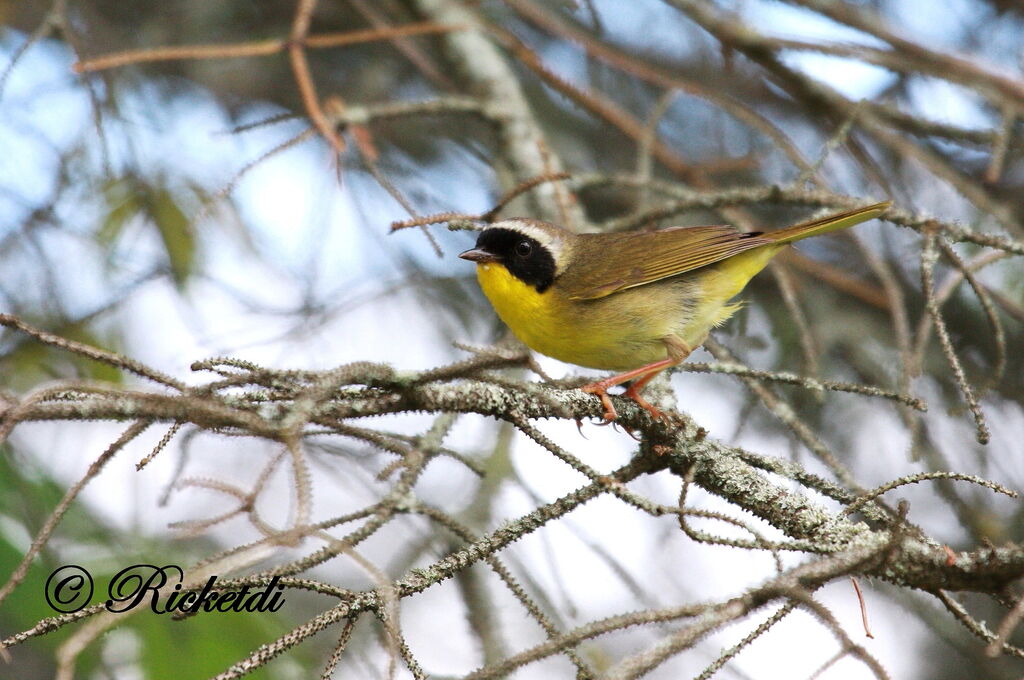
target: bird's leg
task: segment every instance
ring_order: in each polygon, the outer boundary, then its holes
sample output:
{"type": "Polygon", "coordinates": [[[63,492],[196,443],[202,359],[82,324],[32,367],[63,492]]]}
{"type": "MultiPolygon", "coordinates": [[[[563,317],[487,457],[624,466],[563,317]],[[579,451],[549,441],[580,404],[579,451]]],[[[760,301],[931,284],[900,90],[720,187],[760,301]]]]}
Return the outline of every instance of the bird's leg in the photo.
{"type": "Polygon", "coordinates": [[[639,390],[658,374],[667,368],[683,361],[692,351],[678,336],[673,335],[663,339],[670,357],[584,386],[580,388],[584,392],[598,396],[605,410],[603,416],[606,421],[614,421],[618,416],[607,393],[609,388],[631,380],[636,380],[628,388],[624,394],[650,413],[654,418],[659,419],[664,417],[662,413],[639,394],[639,390]]]}
{"type": "MultiPolygon", "coordinates": [[[[640,391],[643,387],[661,372],[664,368],[651,371],[630,383],[623,395],[633,400],[641,407],[649,412],[653,418],[660,420],[664,419],[664,414],[656,407],[643,398],[640,391]]],[[[674,363],[669,365],[675,365],[674,363]]]]}
{"type": "MultiPolygon", "coordinates": [[[[584,392],[598,396],[605,410],[603,416],[606,421],[614,421],[617,417],[617,413],[607,393],[607,389],[639,377],[645,377],[649,372],[652,376],[677,362],[672,359],[665,359],[654,363],[586,385],[580,388],[584,392]]],[[[636,400],[642,407],[649,410],[655,408],[645,401],[636,400]]]]}

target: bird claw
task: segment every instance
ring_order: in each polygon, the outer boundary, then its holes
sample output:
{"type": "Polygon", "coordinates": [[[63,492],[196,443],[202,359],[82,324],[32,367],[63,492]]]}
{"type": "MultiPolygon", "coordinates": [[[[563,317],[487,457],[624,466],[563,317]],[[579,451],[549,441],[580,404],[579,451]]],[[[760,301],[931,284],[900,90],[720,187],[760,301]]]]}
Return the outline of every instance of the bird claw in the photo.
{"type": "MultiPolygon", "coordinates": [[[[617,420],[618,415],[607,392],[607,386],[600,381],[580,387],[583,392],[597,396],[600,400],[605,410],[603,416],[603,421],[599,426],[611,424],[617,420]]],[[[635,385],[631,384],[622,395],[631,399],[639,406],[648,412],[655,421],[668,422],[669,418],[661,411],[642,397],[635,385]]]]}
{"type": "Polygon", "coordinates": [[[622,395],[631,399],[650,414],[654,420],[658,421],[667,422],[668,418],[663,412],[643,398],[632,383],[622,395]]]}
{"type": "Polygon", "coordinates": [[[631,437],[635,441],[641,444],[644,438],[637,436],[633,429],[625,425],[620,423],[621,426],[627,435],[631,437]]]}
{"type": "Polygon", "coordinates": [[[606,425],[616,420],[618,416],[616,411],[607,392],[607,386],[599,382],[586,385],[580,388],[583,392],[597,396],[605,410],[603,416],[604,422],[600,425],[606,425]]]}

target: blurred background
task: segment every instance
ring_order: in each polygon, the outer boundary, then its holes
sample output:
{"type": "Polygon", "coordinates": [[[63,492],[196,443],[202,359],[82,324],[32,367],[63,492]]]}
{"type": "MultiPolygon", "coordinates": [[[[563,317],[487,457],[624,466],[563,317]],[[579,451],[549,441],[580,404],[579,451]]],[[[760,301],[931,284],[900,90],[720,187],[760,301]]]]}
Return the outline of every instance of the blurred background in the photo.
{"type": "MultiPolygon", "coordinates": [[[[1024,7],[1010,0],[750,0],[614,2],[610,0],[323,0],[319,2],[0,0],[0,310],[51,333],[123,354],[192,384],[206,380],[189,369],[194,360],[226,355],[276,369],[323,369],[363,359],[421,371],[470,356],[454,343],[483,346],[505,335],[460,253],[475,235],[435,225],[391,232],[392,221],[439,212],[483,214],[518,183],[543,174],[569,173],[517,197],[501,215],[529,215],[585,230],[732,223],[744,229],[781,228],[845,198],[894,201],[903,223],[874,221],[839,237],[813,240],[755,279],[743,296],[751,303],[714,336],[741,361],[756,368],[879,386],[928,401],[924,416],[881,399],[786,386],[773,388],[865,489],[915,471],[946,470],[976,474],[1018,490],[1023,487],[1024,270],[1008,250],[943,240],[933,282],[950,343],[966,377],[958,381],[925,305],[920,227],[928,218],[1019,243],[1023,236],[1024,7]]],[[[52,568],[73,561],[102,576],[134,562],[187,564],[261,536],[244,512],[231,514],[279,445],[184,428],[141,473],[134,467],[168,431],[148,429],[85,488],[18,588],[0,606],[0,637],[8,637],[53,614],[39,593],[52,568]]],[[[511,571],[561,629],[635,609],[728,598],[772,574],[772,556],[699,543],[607,496],[503,551],[511,571]]],[[[317,596],[295,593],[275,616],[130,617],[74,655],[75,678],[208,678],[321,611],[317,596]]],[[[415,491],[480,534],[577,488],[584,480],[537,445],[489,418],[462,416],[444,443],[482,468],[482,478],[455,458],[440,457],[427,468],[415,491]]],[[[899,678],[1021,677],[1021,659],[986,658],[982,643],[926,596],[883,584],[863,583],[874,640],[864,640],[857,599],[844,579],[817,593],[851,634],[899,678]]],[[[409,646],[431,677],[457,677],[545,639],[493,574],[480,566],[402,603],[401,625],[409,646]]],[[[20,423],[0,447],[0,579],[13,572],[61,496],[121,432],[123,424],[64,421],[20,423]]],[[[836,476],[765,400],[734,377],[683,371],[671,377],[678,404],[716,439],[836,476]]],[[[899,488],[915,522],[956,550],[1023,539],[1020,504],[974,486],[946,481],[899,488]]],[[[308,437],[315,521],[364,508],[384,494],[393,454],[355,438],[308,437]]],[[[808,677],[840,650],[828,630],[798,611],[717,671],[718,678],[808,677]]],[[[0,335],[0,389],[19,398],[68,380],[140,385],[122,372],[6,330],[0,335]]],[[[416,517],[398,517],[359,548],[368,560],[391,579],[458,548],[460,539],[416,517]]],[[[628,462],[637,444],[621,431],[553,420],[538,427],[600,471],[628,462]]],[[[76,631],[70,626],[12,649],[0,677],[53,677],[76,631]]],[[[650,674],[657,678],[696,677],[761,621],[756,617],[710,636],[650,674]]],[[[334,677],[389,677],[389,652],[379,630],[359,625],[334,677]]],[[[597,670],[654,643],[670,624],[619,631],[581,645],[580,654],[597,670]]],[[[296,647],[254,676],[302,678],[321,672],[337,639],[333,632],[296,647]]],[[[277,468],[258,497],[263,520],[283,528],[296,509],[288,473],[277,468]]],[[[351,589],[373,588],[376,577],[356,560],[340,557],[310,570],[308,576],[351,589]]],[[[358,424],[402,435],[422,434],[435,418],[414,412],[358,424]]],[[[666,474],[641,479],[630,488],[668,506],[678,501],[678,480],[666,474]]],[[[557,655],[515,671],[522,678],[575,677],[572,664],[557,655]]],[[[847,656],[822,672],[824,678],[870,678],[867,667],[847,656]]],[[[980,595],[963,604],[993,627],[1003,614],[980,595]]],[[[728,513],[728,504],[695,488],[688,503],[728,513]]],[[[543,371],[559,379],[583,370],[538,356],[543,371]]],[[[278,549],[266,562],[286,561],[316,547],[278,549]]],[[[510,378],[539,380],[517,368],[510,378]]],[[[690,361],[714,361],[703,349],[690,361]]]]}

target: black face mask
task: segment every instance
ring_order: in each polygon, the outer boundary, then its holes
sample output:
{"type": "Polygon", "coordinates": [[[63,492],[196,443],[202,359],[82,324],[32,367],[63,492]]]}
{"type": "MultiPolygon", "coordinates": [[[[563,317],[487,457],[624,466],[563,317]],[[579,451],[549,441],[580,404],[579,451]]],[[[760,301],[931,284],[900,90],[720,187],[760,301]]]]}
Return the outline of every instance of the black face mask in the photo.
{"type": "Polygon", "coordinates": [[[541,294],[548,289],[555,279],[556,264],[552,254],[535,239],[512,229],[497,228],[483,230],[478,239],[476,249],[486,251],[496,256],[501,263],[516,277],[525,283],[532,286],[541,294]]]}

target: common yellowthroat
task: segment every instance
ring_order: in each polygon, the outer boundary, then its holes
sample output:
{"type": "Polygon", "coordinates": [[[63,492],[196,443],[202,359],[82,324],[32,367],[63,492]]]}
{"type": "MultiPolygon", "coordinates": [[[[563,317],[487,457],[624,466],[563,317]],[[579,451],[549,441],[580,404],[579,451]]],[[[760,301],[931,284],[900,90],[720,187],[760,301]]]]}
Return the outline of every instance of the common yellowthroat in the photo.
{"type": "Polygon", "coordinates": [[[703,343],[711,329],[725,322],[742,304],[730,301],[788,243],[847,228],[880,215],[891,203],[884,202],[831,215],[772,232],[741,232],[726,226],[677,227],[647,232],[576,234],[549,223],[527,218],[514,218],[494,223],[480,233],[475,247],[458,256],[477,263],[478,282],[498,314],[520,340],[537,352],[580,366],[624,372],[580,388],[601,398],[607,421],[618,417],[606,391],[611,387],[633,380],[624,394],[659,419],[662,414],[639,394],[642,387],[661,371],[686,359],[693,349],[703,343]]]}

